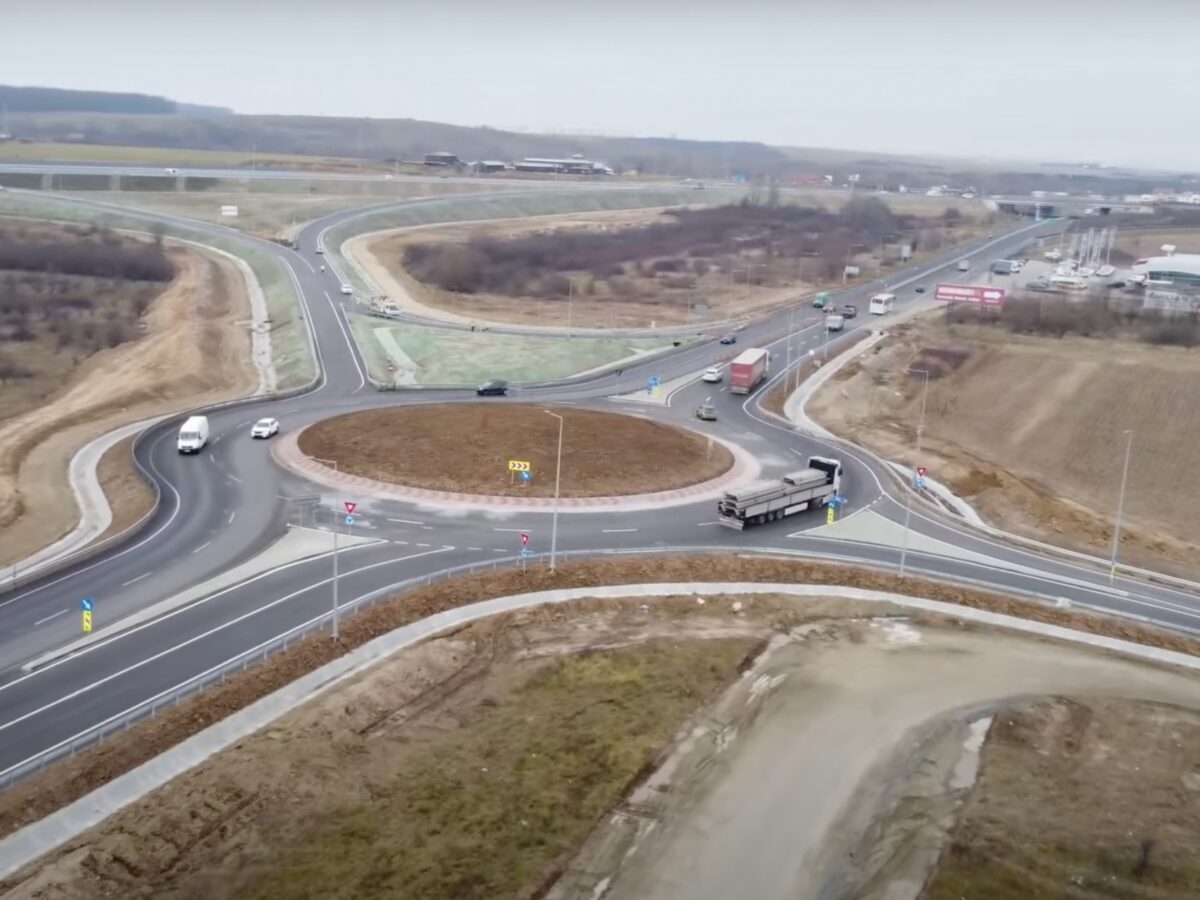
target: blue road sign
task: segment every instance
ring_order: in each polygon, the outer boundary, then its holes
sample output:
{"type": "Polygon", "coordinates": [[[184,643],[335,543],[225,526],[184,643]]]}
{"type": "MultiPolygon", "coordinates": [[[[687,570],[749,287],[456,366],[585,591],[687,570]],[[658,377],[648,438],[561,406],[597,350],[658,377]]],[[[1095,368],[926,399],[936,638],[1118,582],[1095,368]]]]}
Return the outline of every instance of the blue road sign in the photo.
{"type": "Polygon", "coordinates": [[[529,471],[524,471],[520,473],[521,480],[527,482],[532,479],[532,473],[529,471]]]}
{"type": "Polygon", "coordinates": [[[926,477],[918,477],[915,483],[915,487],[919,490],[924,488],[926,483],[926,477]]]}
{"type": "Polygon", "coordinates": [[[352,526],[355,520],[353,516],[347,515],[345,519],[345,524],[348,526],[352,526]]]}
{"type": "Polygon", "coordinates": [[[527,547],[523,547],[520,552],[521,557],[526,558],[531,554],[527,547]]]}
{"type": "Polygon", "coordinates": [[[92,598],[84,598],[81,602],[81,610],[87,612],[91,612],[94,608],[94,604],[92,598]]]}
{"type": "Polygon", "coordinates": [[[838,509],[847,502],[845,497],[839,496],[834,496],[828,501],[828,505],[838,509]]]}
{"type": "Polygon", "coordinates": [[[656,387],[660,385],[661,383],[660,377],[656,375],[650,377],[650,382],[652,386],[656,387]]]}

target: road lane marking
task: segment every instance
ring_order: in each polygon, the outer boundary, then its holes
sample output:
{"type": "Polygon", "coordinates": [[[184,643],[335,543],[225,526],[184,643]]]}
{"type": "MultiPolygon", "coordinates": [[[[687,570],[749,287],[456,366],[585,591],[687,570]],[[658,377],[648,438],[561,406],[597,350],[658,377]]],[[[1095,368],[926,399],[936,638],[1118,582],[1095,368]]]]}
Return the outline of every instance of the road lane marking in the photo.
{"type": "Polygon", "coordinates": [[[122,587],[128,586],[149,576],[153,574],[152,572],[148,572],[136,577],[127,582],[123,583],[122,587]]]}
{"type": "Polygon", "coordinates": [[[35,621],[34,625],[37,626],[49,621],[72,610],[68,608],[52,614],[42,619],[35,621]]]}
{"type": "Polygon", "coordinates": [[[497,532],[509,532],[520,533],[527,532],[531,529],[525,528],[494,528],[493,530],[497,532]]]}
{"type": "Polygon", "coordinates": [[[696,523],[698,527],[710,526],[714,525],[718,525],[721,523],[718,521],[711,521],[707,522],[696,523]]]}
{"type": "Polygon", "coordinates": [[[192,554],[196,554],[196,553],[200,552],[210,545],[211,540],[195,548],[192,552],[192,554]]]}
{"type": "Polygon", "coordinates": [[[623,528],[621,529],[602,529],[602,533],[624,533],[635,532],[639,530],[636,528],[623,528]]]}
{"type": "Polygon", "coordinates": [[[473,551],[482,551],[483,548],[479,547],[469,547],[466,549],[473,551]]]}
{"type": "MultiPolygon", "coordinates": [[[[30,711],[0,725],[2,731],[78,697],[186,647],[205,639],[223,630],[240,624],[253,616],[266,611],[309,591],[323,587],[332,581],[331,577],[317,581],[212,628],[92,682],[38,708],[30,711]]],[[[7,689],[69,660],[74,660],[98,647],[110,645],[110,640],[91,646],[3,685],[0,690],[7,689]]],[[[340,574],[343,579],[368,570],[417,558],[445,552],[446,547],[368,565],[340,574]]],[[[196,603],[118,635],[115,639],[134,633],[151,624],[162,621],[183,610],[193,608],[196,603]]],[[[210,599],[243,586],[249,582],[244,582],[211,595],[210,599]]],[[[204,672],[201,676],[217,670],[237,657],[233,657],[204,672]]],[[[0,773],[4,774],[24,764],[19,763],[0,773]]],[[[175,688],[171,688],[156,696],[168,696],[175,688]]],[[[265,644],[277,639],[273,636],[265,644]]],[[[343,608],[352,604],[342,604],[343,608]]],[[[302,561],[311,561],[312,557],[302,561]]]]}
{"type": "Polygon", "coordinates": [[[233,475],[227,475],[228,479],[233,482],[240,484],[241,483],[240,479],[233,475]]]}
{"type": "Polygon", "coordinates": [[[395,523],[407,524],[420,526],[425,524],[420,521],[395,518],[387,518],[387,521],[395,523]]]}
{"type": "Polygon", "coordinates": [[[236,510],[231,512],[227,520],[227,524],[231,525],[236,517],[236,510]]]}
{"type": "Polygon", "coordinates": [[[492,552],[501,553],[507,553],[512,552],[508,549],[500,548],[492,548],[492,552]]]}
{"type": "Polygon", "coordinates": [[[419,547],[427,548],[431,546],[430,544],[426,543],[417,543],[416,546],[419,547]]]}

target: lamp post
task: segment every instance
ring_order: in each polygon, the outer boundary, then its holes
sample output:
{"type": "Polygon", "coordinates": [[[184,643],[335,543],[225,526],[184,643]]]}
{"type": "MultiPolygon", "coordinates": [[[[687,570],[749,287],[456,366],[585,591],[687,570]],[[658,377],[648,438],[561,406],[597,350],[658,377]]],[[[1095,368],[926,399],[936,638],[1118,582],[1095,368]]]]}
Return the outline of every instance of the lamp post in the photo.
{"type": "Polygon", "coordinates": [[[552,525],[552,541],[551,545],[550,570],[554,572],[556,564],[556,551],[557,525],[559,510],[559,503],[564,420],[562,416],[547,410],[542,411],[558,420],[559,425],[555,483],[555,489],[552,525]]]}
{"type": "Polygon", "coordinates": [[[1110,584],[1114,583],[1117,567],[1121,525],[1122,520],[1124,499],[1131,454],[1132,436],[1132,430],[1124,430],[1123,433],[1126,437],[1126,448],[1118,499],[1111,556],[1110,579],[1110,584]]]}
{"type": "MultiPolygon", "coordinates": [[[[338,591],[339,572],[338,565],[338,538],[337,511],[335,506],[332,514],[331,527],[333,538],[332,567],[332,638],[336,641],[339,636],[339,614],[338,591]]],[[[338,461],[312,457],[316,461],[333,467],[336,473],[338,470],[338,461]]]]}
{"type": "MultiPolygon", "coordinates": [[[[899,570],[900,577],[904,577],[909,534],[912,502],[916,480],[918,476],[914,465],[912,479],[907,496],[907,498],[899,570]]],[[[923,376],[924,380],[919,421],[916,433],[916,451],[919,457],[925,418],[929,375],[928,370],[909,368],[904,371],[908,374],[919,374],[923,376]]]]}

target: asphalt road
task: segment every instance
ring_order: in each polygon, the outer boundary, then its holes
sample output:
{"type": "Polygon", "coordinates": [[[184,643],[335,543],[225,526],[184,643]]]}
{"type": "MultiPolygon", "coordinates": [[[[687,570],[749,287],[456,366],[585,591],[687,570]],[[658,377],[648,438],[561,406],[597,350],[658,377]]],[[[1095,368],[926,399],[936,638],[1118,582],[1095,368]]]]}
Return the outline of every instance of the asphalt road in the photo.
{"type": "MultiPolygon", "coordinates": [[[[80,599],[93,597],[99,627],[228,569],[277,540],[293,512],[287,499],[320,493],[327,521],[339,522],[341,497],[279,469],[270,459],[268,443],[249,439],[249,423],[263,415],[276,416],[287,430],[349,410],[404,404],[474,400],[473,392],[458,390],[375,391],[367,384],[363,362],[349,335],[338,278],[320,270],[314,247],[326,229],[361,212],[346,211],[311,224],[300,235],[300,252],[244,237],[279,257],[296,278],[321,361],[322,377],[313,391],[288,400],[263,400],[210,414],[211,445],[198,456],[181,457],[173,446],[181,416],[155,427],[139,447],[140,461],[158,479],[164,500],[140,534],[94,558],[0,596],[0,773],[124,711],[328,611],[332,594],[329,556],[294,563],[213,595],[29,674],[20,674],[19,663],[77,637],[80,599]]],[[[550,513],[469,514],[425,509],[398,502],[366,502],[354,530],[381,542],[342,553],[339,592],[342,603],[457,565],[515,560],[520,548],[515,530],[530,531],[532,552],[549,550],[550,513]]],[[[616,402],[617,377],[608,373],[551,384],[519,386],[510,400],[568,403],[631,411],[702,428],[747,447],[761,462],[765,478],[796,469],[809,454],[838,455],[846,462],[848,512],[868,506],[890,519],[903,520],[903,506],[885,491],[886,480],[868,457],[798,433],[757,410],[755,402],[697,381],[680,388],[664,406],[616,402]],[[711,395],[719,420],[700,426],[691,418],[692,406],[711,395]]],[[[1064,597],[1077,604],[1136,615],[1179,629],[1200,630],[1200,602],[1190,593],[1122,578],[1111,588],[1104,573],[993,542],[966,528],[914,510],[914,530],[1025,568],[1017,570],[910,551],[910,570],[1030,595],[1064,597]]],[[[558,549],[591,553],[746,548],[895,565],[896,549],[805,535],[824,521],[820,514],[801,515],[738,533],[717,526],[714,503],[704,502],[639,512],[562,514],[559,519],[558,549]]],[[[782,376],[790,327],[794,360],[821,349],[824,334],[818,314],[806,306],[777,313],[738,332],[739,346],[769,346],[775,380],[782,376]]],[[[713,339],[649,361],[625,365],[620,386],[627,391],[655,374],[665,381],[701,371],[721,350],[713,339]]],[[[888,282],[901,310],[918,299],[911,285],[959,278],[953,263],[966,254],[961,247],[888,282]]],[[[875,282],[838,294],[837,303],[855,302],[865,314],[847,322],[847,332],[877,323],[866,314],[866,297],[882,288],[875,282]]],[[[1030,239],[1030,231],[991,244],[978,262],[1014,251],[1030,239]]]]}

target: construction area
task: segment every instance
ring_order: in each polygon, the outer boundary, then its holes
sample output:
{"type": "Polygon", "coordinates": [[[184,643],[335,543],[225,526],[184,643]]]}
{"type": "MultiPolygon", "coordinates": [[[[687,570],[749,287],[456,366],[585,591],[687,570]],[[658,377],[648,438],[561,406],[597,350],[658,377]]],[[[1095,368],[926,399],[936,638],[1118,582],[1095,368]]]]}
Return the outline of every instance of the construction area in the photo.
{"type": "Polygon", "coordinates": [[[1183,347],[1150,344],[1123,338],[1055,337],[1016,333],[990,324],[950,324],[938,311],[891,329],[885,340],[838,371],[809,402],[807,410],[823,426],[891,460],[926,467],[930,476],[973,505],[985,520],[998,527],[1093,555],[1109,557],[1127,450],[1129,459],[1119,560],[1191,578],[1199,576],[1200,496],[1186,474],[1200,444],[1200,356],[1183,347]],[[930,373],[920,454],[916,450],[926,373],[930,373]]]}
{"type": "MultiPolygon", "coordinates": [[[[307,427],[299,436],[299,450],[314,459],[338,459],[339,471],[393,484],[458,493],[528,497],[555,497],[559,422],[540,406],[486,403],[432,404],[359,412],[331,418],[307,427]],[[509,459],[528,465],[528,469],[511,469],[509,459]]],[[[733,466],[733,455],[725,446],[698,433],[635,416],[564,407],[549,409],[563,419],[562,467],[557,489],[562,497],[614,496],[671,490],[707,481],[727,472],[733,466]]]]}
{"type": "Polygon", "coordinates": [[[546,898],[911,897],[1192,897],[1200,881],[1193,848],[1200,837],[1199,696],[1195,675],[1043,638],[989,629],[884,603],[824,598],[815,596],[697,594],[670,598],[585,599],[486,619],[405,650],[323,693],[0,883],[5,897],[297,897],[546,898]],[[1046,824],[1037,843],[1027,840],[1031,820],[1046,824]]]}

